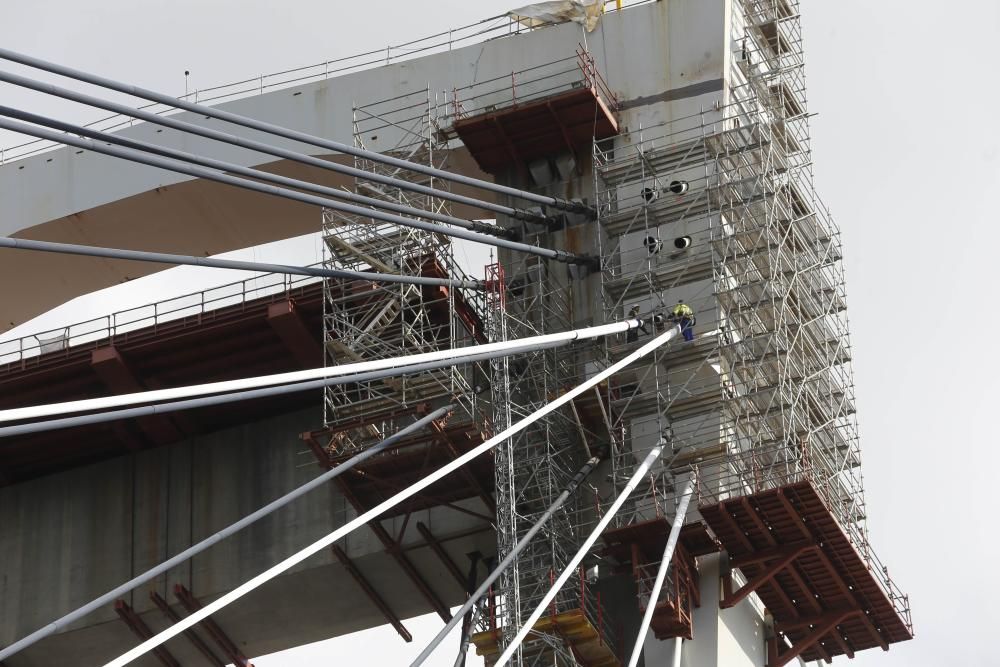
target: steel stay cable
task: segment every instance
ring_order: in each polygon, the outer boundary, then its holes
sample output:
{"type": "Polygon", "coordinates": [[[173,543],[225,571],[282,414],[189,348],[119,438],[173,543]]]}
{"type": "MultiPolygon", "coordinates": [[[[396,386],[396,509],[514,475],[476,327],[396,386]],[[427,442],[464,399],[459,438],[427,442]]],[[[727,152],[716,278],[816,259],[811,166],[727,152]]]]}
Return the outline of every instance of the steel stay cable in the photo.
{"type": "Polygon", "coordinates": [[[533,413],[471,450],[324,537],[282,561],[129,651],[108,663],[104,667],[122,667],[262,585],[287,570],[337,541],[359,527],[376,518],[389,509],[411,497],[475,458],[564,405],[586,391],[679,335],[679,327],[673,327],[629,355],[558,397],[533,413]]]}
{"type": "Polygon", "coordinates": [[[199,266],[210,268],[253,271],[279,274],[312,276],[365,281],[476,289],[484,289],[483,281],[468,281],[376,272],[365,272],[245,261],[110,248],[4,237],[0,237],[0,247],[23,250],[98,257],[156,263],[199,266]]]}
{"type": "Polygon", "coordinates": [[[157,92],[88,73],[9,50],[0,48],[0,58],[137,97],[164,104],[278,136],[323,148],[474,187],[562,209],[582,212],[590,209],[582,204],[558,198],[545,196],[411,162],[304,133],[211,107],[168,96],[157,92]]]}
{"type": "Polygon", "coordinates": [[[271,502],[252,513],[154,567],[111,590],[8,646],[0,650],[0,660],[8,658],[25,649],[114,600],[120,596],[149,581],[280,508],[340,475],[396,443],[405,437],[420,430],[433,421],[442,418],[455,409],[453,404],[434,411],[398,431],[394,434],[339,465],[271,502]]]}
{"type": "Polygon", "coordinates": [[[325,378],[412,365],[437,360],[464,360],[468,357],[506,350],[525,349],[551,344],[558,345],[620,333],[639,327],[642,320],[634,319],[626,321],[552,334],[548,334],[460,348],[456,348],[376,360],[247,378],[180,387],[122,394],[93,399],[87,399],[0,410],[0,423],[64,414],[176,399],[207,394],[237,391],[256,387],[291,383],[320,378],[325,378]]]}
{"type": "Polygon", "coordinates": [[[0,128],[29,135],[158,168],[218,182],[252,191],[288,199],[394,224],[512,250],[572,264],[594,264],[595,258],[581,257],[559,250],[554,250],[494,237],[463,229],[423,221],[346,203],[324,197],[234,176],[218,171],[188,164],[173,159],[163,158],[134,150],[105,145],[95,140],[63,134],[18,121],[0,119],[0,128]]]}
{"type": "Polygon", "coordinates": [[[357,204],[391,211],[399,214],[431,220],[498,237],[511,238],[512,232],[497,226],[461,218],[362,195],[352,192],[280,175],[217,159],[96,130],[33,113],[0,105],[0,114],[9,117],[99,141],[188,163],[275,184],[345,200],[357,204]]]}
{"type": "Polygon", "coordinates": [[[423,363],[401,366],[375,371],[275,386],[246,391],[212,395],[191,399],[87,414],[4,427],[0,427],[0,438],[88,425],[161,414],[183,410],[200,408],[299,392],[351,383],[375,380],[450,367],[457,364],[488,360],[499,356],[529,352],[554,347],[562,343],[552,342],[514,348],[498,352],[492,352],[470,355],[457,359],[446,359],[423,363]]]}
{"type": "Polygon", "coordinates": [[[157,114],[81,93],[55,85],[0,71],[1,81],[86,105],[103,109],[165,127],[254,151],[267,154],[361,179],[505,215],[530,222],[544,223],[547,218],[532,212],[438,189],[386,175],[376,173],[273,145],[180,120],[174,117],[157,114]]]}

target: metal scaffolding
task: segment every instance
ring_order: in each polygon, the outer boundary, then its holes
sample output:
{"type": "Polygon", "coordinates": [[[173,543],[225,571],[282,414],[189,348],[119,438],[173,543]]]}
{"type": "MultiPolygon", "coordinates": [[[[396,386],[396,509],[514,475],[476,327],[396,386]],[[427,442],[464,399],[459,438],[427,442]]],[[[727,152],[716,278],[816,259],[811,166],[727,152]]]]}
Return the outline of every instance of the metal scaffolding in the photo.
{"type": "MultiPolygon", "coordinates": [[[[671,512],[677,491],[674,475],[693,466],[698,472],[698,502],[702,505],[807,481],[812,483],[907,625],[910,606],[870,549],[867,532],[839,231],[813,187],[798,8],[792,0],[745,0],[735,3],[731,26],[732,72],[725,103],[595,144],[594,162],[600,221],[605,230],[603,301],[606,320],[621,319],[635,306],[644,314],[660,312],[682,299],[697,311],[702,337],[689,345],[660,352],[648,365],[609,389],[608,396],[616,421],[629,435],[631,444],[617,453],[615,476],[620,479],[660,434],[670,442],[675,456],[624,522],[671,512]]],[[[622,352],[610,347],[611,358],[622,352]]]]}
{"type": "MultiPolygon", "coordinates": [[[[499,558],[505,557],[554,502],[583,463],[608,446],[607,420],[599,416],[608,409],[601,395],[605,382],[498,446],[495,453],[497,521],[499,558]]],[[[573,557],[598,515],[592,492],[581,490],[558,508],[541,533],[528,543],[503,573],[479,620],[473,640],[489,666],[499,658],[573,557]]],[[[464,137],[465,129],[495,113],[531,113],[539,103],[545,112],[544,120],[524,122],[542,135],[541,122],[558,122],[561,105],[582,104],[595,89],[614,102],[590,55],[581,48],[575,55],[494,80],[484,81],[452,91],[446,136],[483,142],[483,146],[466,144],[484,169],[501,164],[509,157],[482,138],[492,130],[482,127],[464,137]]],[[[487,269],[488,329],[491,341],[568,330],[579,324],[573,314],[579,275],[533,256],[501,252],[500,263],[487,269]]],[[[613,628],[601,606],[600,597],[581,568],[574,575],[574,585],[563,588],[549,604],[545,616],[512,656],[512,665],[613,664],[616,641],[613,628]]],[[[494,432],[532,412],[612,363],[609,357],[594,351],[605,344],[600,340],[588,346],[565,350],[540,350],[516,359],[495,361],[491,369],[490,381],[494,432]]],[[[564,241],[541,227],[522,227],[523,240],[546,247],[564,247],[564,241]]],[[[572,148],[573,128],[552,127],[562,151],[572,148]]],[[[513,120],[506,139],[516,143],[520,126],[513,120]]],[[[592,110],[585,129],[593,133],[592,110]]],[[[526,143],[512,152],[532,149],[526,143]]]]}
{"type": "MultiPolygon", "coordinates": [[[[329,280],[325,282],[324,339],[328,365],[396,357],[401,352],[416,353],[460,347],[485,340],[483,317],[485,296],[478,291],[410,285],[382,285],[368,282],[329,280]]],[[[338,433],[331,445],[339,454],[368,446],[396,429],[395,414],[406,405],[437,403],[454,397],[459,406],[455,418],[468,422],[475,415],[472,378],[467,369],[454,366],[387,381],[368,382],[329,388],[325,394],[325,425],[338,433]],[[385,415],[383,420],[347,429],[339,428],[369,415],[385,415]]],[[[384,272],[420,276],[453,277],[466,275],[454,261],[451,239],[432,233],[324,209],[323,234],[326,249],[325,264],[331,268],[367,268],[384,272]]],[[[365,140],[381,135],[394,141],[387,154],[437,168],[446,168],[447,155],[437,137],[437,107],[429,91],[425,90],[354,108],[354,144],[365,149],[365,140]]],[[[448,214],[447,201],[359,179],[354,187],[359,194],[438,213],[448,214]]],[[[437,188],[447,187],[447,182],[356,157],[354,167],[437,188]]]]}
{"type": "MultiPolygon", "coordinates": [[[[580,465],[590,457],[591,440],[580,417],[581,406],[593,401],[580,398],[504,443],[496,451],[498,531],[499,553],[505,555],[565,488],[580,465]]],[[[579,494],[569,499],[554,515],[543,532],[526,546],[499,580],[495,615],[484,617],[479,629],[485,633],[498,633],[497,654],[486,657],[489,663],[509,642],[572,558],[588,520],[583,518],[590,508],[584,507],[579,494]]],[[[587,352],[582,350],[538,351],[493,370],[494,418],[515,420],[528,415],[587,375],[582,367],[587,352]]],[[[508,333],[514,337],[570,329],[570,285],[549,274],[546,264],[525,259],[510,268],[503,313],[508,333]]],[[[567,665],[579,664],[573,652],[581,650],[562,635],[573,631],[569,625],[589,626],[606,648],[614,645],[597,596],[580,571],[577,585],[565,588],[550,604],[547,631],[535,633],[513,657],[513,664],[529,665],[540,664],[567,665]]]]}

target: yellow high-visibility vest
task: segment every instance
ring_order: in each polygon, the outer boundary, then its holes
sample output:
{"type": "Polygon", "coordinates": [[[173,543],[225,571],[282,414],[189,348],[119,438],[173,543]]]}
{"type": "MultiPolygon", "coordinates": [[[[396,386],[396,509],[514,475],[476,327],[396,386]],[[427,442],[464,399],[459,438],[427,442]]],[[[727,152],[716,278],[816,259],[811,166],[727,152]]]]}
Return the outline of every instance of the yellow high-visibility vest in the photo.
{"type": "Polygon", "coordinates": [[[685,304],[678,304],[672,309],[672,314],[676,317],[685,317],[689,318],[693,316],[693,311],[690,307],[685,304]]]}

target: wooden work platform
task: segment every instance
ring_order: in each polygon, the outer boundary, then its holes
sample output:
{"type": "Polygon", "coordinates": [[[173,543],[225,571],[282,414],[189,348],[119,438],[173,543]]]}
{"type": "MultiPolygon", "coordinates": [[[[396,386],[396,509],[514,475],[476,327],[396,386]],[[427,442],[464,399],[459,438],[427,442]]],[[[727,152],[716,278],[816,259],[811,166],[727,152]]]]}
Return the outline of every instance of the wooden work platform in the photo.
{"type": "Polygon", "coordinates": [[[500,173],[512,167],[525,167],[531,160],[566,152],[575,153],[575,147],[618,134],[618,124],[609,107],[594,88],[580,87],[539,100],[535,100],[457,120],[453,128],[483,171],[494,174],[500,173]]]}
{"type": "Polygon", "coordinates": [[[858,553],[810,481],[804,481],[698,508],[700,513],[728,553],[730,567],[740,569],[748,583],[734,591],[731,574],[723,577],[722,608],[734,606],[755,591],[773,617],[776,636],[768,641],[768,667],[782,667],[798,656],[807,661],[826,660],[838,655],[854,656],[854,652],[878,646],[887,651],[890,644],[913,638],[907,610],[893,604],[876,574],[858,553]]]}
{"type": "MultiPolygon", "coordinates": [[[[620,667],[621,663],[610,646],[603,639],[599,631],[589,620],[583,610],[577,609],[541,617],[533,628],[537,632],[558,636],[572,652],[578,664],[584,667],[620,667]]],[[[482,656],[486,667],[492,667],[500,656],[500,640],[502,636],[502,629],[483,631],[472,635],[471,640],[475,645],[477,655],[482,656]]],[[[531,653],[531,647],[526,647],[526,652],[531,653]]]]}

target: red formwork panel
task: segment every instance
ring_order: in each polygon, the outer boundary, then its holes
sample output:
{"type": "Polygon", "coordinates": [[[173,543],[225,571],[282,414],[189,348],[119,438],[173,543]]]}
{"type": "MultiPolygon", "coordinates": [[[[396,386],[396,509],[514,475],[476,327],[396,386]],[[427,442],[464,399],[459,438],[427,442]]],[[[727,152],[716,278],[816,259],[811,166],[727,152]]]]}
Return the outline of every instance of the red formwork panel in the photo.
{"type": "Polygon", "coordinates": [[[568,151],[573,152],[576,147],[618,134],[618,124],[612,112],[594,88],[580,87],[539,100],[534,100],[455,121],[454,129],[482,170],[494,174],[503,172],[512,167],[523,166],[532,160],[568,151]]]}

